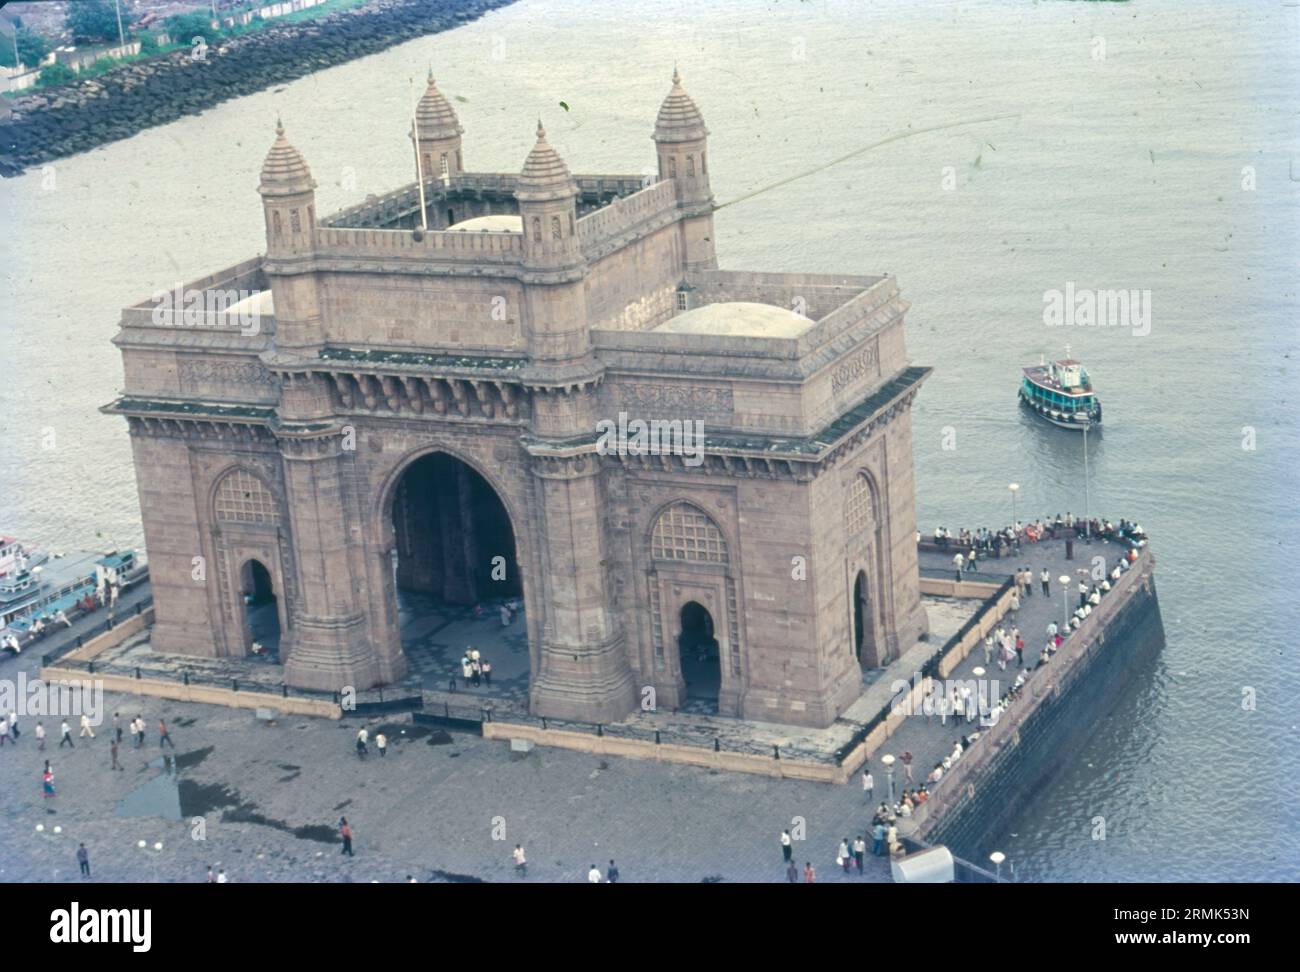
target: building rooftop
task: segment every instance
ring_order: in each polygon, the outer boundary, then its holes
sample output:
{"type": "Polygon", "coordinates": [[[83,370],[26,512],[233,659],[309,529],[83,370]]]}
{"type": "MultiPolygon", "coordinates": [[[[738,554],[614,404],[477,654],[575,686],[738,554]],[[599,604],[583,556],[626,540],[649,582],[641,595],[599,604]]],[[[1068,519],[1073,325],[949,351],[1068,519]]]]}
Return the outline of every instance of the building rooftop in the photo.
{"type": "Polygon", "coordinates": [[[816,324],[813,320],[781,307],[751,302],[720,302],[706,305],[678,314],[653,329],[658,332],[664,333],[792,339],[800,336],[816,324]]]}

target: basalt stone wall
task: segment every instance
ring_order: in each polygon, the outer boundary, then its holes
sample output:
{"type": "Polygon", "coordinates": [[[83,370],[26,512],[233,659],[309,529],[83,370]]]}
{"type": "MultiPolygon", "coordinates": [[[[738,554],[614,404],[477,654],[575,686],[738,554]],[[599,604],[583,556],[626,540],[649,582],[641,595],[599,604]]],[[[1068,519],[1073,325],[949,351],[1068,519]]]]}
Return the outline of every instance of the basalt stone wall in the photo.
{"type": "Polygon", "coordinates": [[[994,848],[988,843],[1000,836],[1007,809],[1020,803],[1078,750],[1076,743],[1110,712],[1121,688],[1131,679],[1132,673],[1164,645],[1164,633],[1153,577],[1148,591],[1140,586],[1109,628],[1104,644],[1092,646],[1062,683],[1059,695],[1047,695],[1020,729],[1018,745],[1005,745],[974,782],[974,791],[949,808],[925,836],[926,843],[947,845],[954,854],[975,861],[983,861],[994,848]]]}
{"type": "Polygon", "coordinates": [[[376,52],[417,37],[457,27],[514,0],[374,0],[364,6],[314,19],[278,25],[212,45],[201,59],[194,59],[188,49],[128,65],[98,77],[20,97],[9,102],[12,114],[0,121],[0,175],[13,176],[30,166],[78,153],[199,111],[224,101],[297,79],[309,73],[376,52]]]}

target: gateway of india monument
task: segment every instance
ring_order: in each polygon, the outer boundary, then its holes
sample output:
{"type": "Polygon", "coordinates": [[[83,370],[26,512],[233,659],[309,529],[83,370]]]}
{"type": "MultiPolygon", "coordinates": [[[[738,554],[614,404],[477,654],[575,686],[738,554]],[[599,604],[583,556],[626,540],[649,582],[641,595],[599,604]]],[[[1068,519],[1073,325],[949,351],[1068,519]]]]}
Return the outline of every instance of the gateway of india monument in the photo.
{"type": "Polygon", "coordinates": [[[456,115],[431,78],[415,114],[416,182],[325,219],[317,214],[311,170],[280,127],[260,173],[267,254],[185,285],[201,307],[172,305],[170,292],[125,309],[117,342],[124,359],[125,391],[106,411],[129,419],[156,613],[150,641],[155,652],[244,658],[254,647],[249,603],[270,602],[286,684],[332,691],[388,685],[407,677],[398,598],[462,607],[522,600],[528,652],[528,706],[533,715],[597,723],[623,720],[650,698],[663,711],[703,696],[718,715],[825,728],[863,693],[863,670],[894,660],[928,630],[919,594],[910,405],[929,369],[906,363],[903,299],[892,276],[745,272],[717,268],[707,127],[675,73],[652,131],[658,174],[573,175],[541,129],[519,173],[476,173],[456,115]],[[622,419],[703,425],[703,454],[607,447],[598,430],[622,419]]]}

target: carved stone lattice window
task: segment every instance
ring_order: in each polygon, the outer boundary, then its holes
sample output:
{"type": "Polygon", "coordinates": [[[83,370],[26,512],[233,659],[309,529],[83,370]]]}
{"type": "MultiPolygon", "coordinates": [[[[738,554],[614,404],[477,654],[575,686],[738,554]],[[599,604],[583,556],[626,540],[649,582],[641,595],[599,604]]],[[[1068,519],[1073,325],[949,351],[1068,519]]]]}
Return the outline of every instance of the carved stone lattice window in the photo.
{"type": "Polygon", "coordinates": [[[656,522],[652,535],[652,556],[656,559],[711,563],[727,563],[728,559],[725,541],[719,529],[708,515],[690,504],[680,503],[666,510],[656,522]]]}
{"type": "Polygon", "coordinates": [[[560,218],[557,216],[551,216],[551,231],[553,240],[560,240],[562,237],[562,226],[560,218]]]}
{"type": "Polygon", "coordinates": [[[299,210],[295,208],[290,212],[291,232],[297,234],[301,232],[301,223],[299,210]]]}
{"type": "Polygon", "coordinates": [[[276,525],[279,521],[279,512],[273,495],[260,478],[246,470],[238,469],[226,475],[218,486],[215,498],[215,512],[217,520],[225,522],[276,525]]]}
{"type": "Polygon", "coordinates": [[[687,165],[687,177],[695,177],[695,164],[693,155],[687,155],[686,159],[687,165]]]}
{"type": "Polygon", "coordinates": [[[532,238],[534,242],[541,242],[541,222],[539,217],[532,217],[532,238]]]}
{"type": "Polygon", "coordinates": [[[854,535],[867,528],[875,519],[871,486],[866,476],[859,474],[852,483],[846,505],[846,522],[849,535],[854,535]]]}

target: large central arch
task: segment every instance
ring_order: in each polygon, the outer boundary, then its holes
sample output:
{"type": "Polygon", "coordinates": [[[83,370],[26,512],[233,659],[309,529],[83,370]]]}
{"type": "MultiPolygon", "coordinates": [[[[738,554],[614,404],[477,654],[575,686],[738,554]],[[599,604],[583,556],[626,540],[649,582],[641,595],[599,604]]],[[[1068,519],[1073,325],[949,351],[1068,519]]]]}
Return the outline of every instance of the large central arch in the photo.
{"type": "Polygon", "coordinates": [[[526,585],[515,522],[501,492],[478,467],[446,450],[430,450],[407,458],[391,475],[380,510],[382,534],[391,539],[384,550],[384,611],[408,661],[429,688],[447,689],[454,679],[457,691],[526,700],[531,665],[526,622],[522,610],[526,585]],[[479,679],[472,685],[462,678],[461,657],[473,647],[492,667],[491,680],[479,679]]]}

